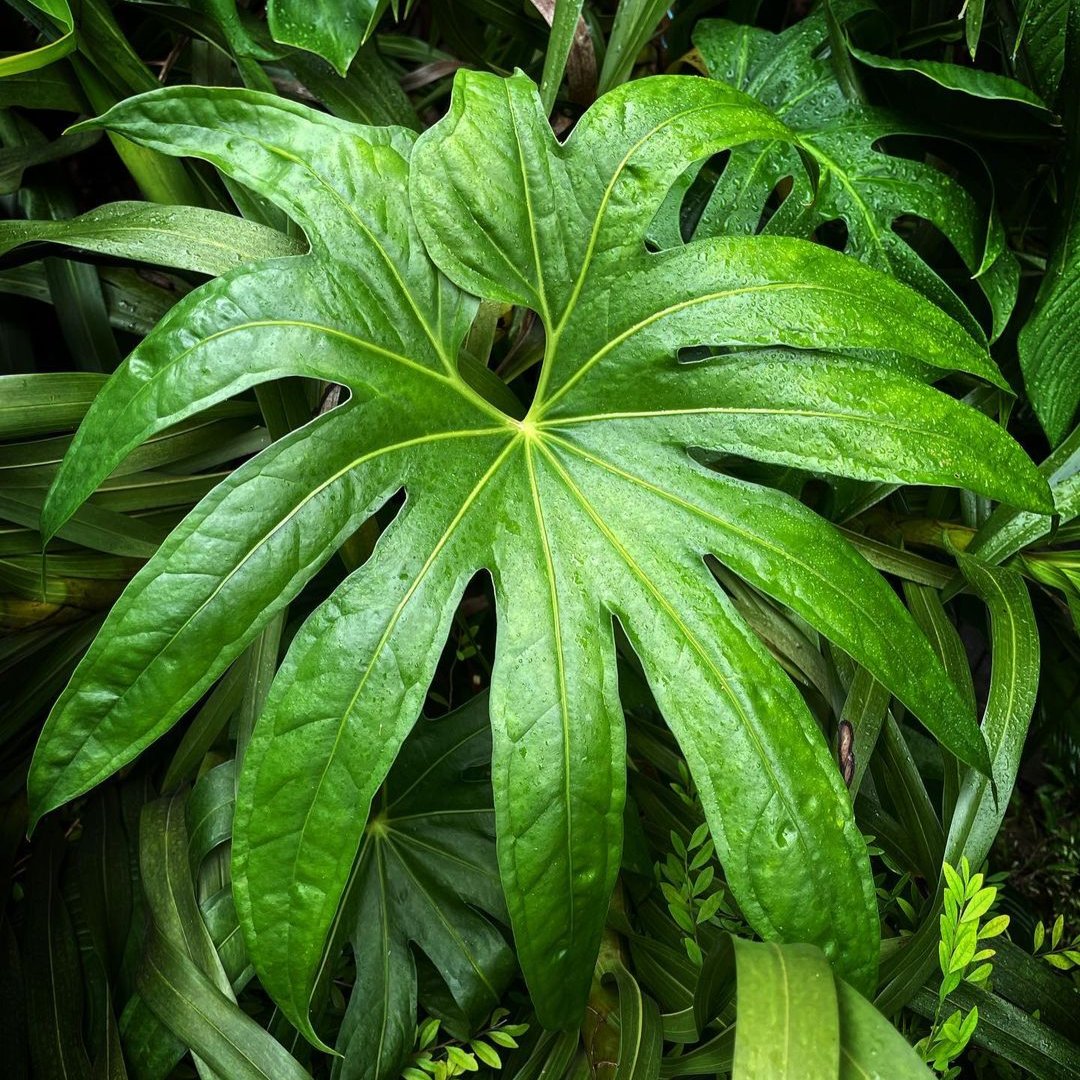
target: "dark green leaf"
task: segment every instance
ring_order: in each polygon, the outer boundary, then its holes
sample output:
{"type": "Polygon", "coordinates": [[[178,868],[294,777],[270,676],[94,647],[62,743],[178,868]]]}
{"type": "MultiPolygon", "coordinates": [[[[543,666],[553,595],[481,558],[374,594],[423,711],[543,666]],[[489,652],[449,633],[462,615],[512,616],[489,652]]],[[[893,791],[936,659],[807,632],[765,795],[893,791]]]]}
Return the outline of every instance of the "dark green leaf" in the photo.
{"type": "Polygon", "coordinates": [[[901,215],[916,215],[933,223],[948,238],[982,288],[994,310],[992,337],[999,336],[1015,302],[1018,273],[1013,255],[1003,251],[1002,225],[994,220],[988,242],[985,216],[969,193],[955,180],[930,164],[890,155],[879,146],[887,136],[916,133],[918,129],[900,115],[862,104],[843,93],[828,57],[821,55],[829,39],[826,14],[819,10],[777,36],[763,30],[722,21],[702,21],[693,36],[712,76],[724,80],[756,97],[798,134],[797,148],[780,141],[750,145],[734,151],[698,224],[696,235],[757,231],[767,200],[781,181],[790,176],[793,188],[766,226],[768,232],[808,236],[823,223],[841,218],[847,225],[846,250],[875,267],[888,271],[934,300],[977,333],[976,324],[951,289],[892,227],[901,215]],[[796,148],[812,159],[818,177],[812,191],[796,148]]]}
{"type": "Polygon", "coordinates": [[[490,786],[471,776],[490,760],[490,738],[485,697],[479,697],[445,719],[420,722],[388,776],[367,829],[347,903],[357,978],[338,1040],[341,1080],[393,1080],[412,1047],[417,995],[416,977],[410,945],[418,947],[434,964],[474,1031],[497,1004],[515,965],[501,932],[485,915],[507,920],[495,860],[494,823],[490,786]]]}
{"type": "Polygon", "coordinates": [[[975,97],[996,101],[1017,102],[1045,112],[1050,109],[1039,95],[1015,79],[972,67],[926,60],[896,59],[867,52],[849,44],[850,51],[860,62],[876,69],[913,74],[930,80],[942,87],[975,97]]]}
{"type": "Polygon", "coordinates": [[[0,438],[9,439],[17,436],[38,435],[73,428],[80,422],[90,404],[106,380],[101,374],[66,372],[0,376],[0,438]]]}
{"type": "Polygon", "coordinates": [[[309,1073],[263,1028],[243,1012],[227,997],[175,946],[154,926],[149,933],[138,981],[139,992],[162,1021],[178,1039],[198,1050],[199,1056],[221,1076],[234,1080],[309,1080],[309,1073]]]}
{"type": "Polygon", "coordinates": [[[325,58],[341,75],[345,75],[362,42],[371,35],[379,18],[389,5],[389,0],[269,0],[267,13],[270,30],[275,41],[307,50],[325,58]]]}
{"type": "Polygon", "coordinates": [[[35,1075],[58,1080],[90,1080],[91,1068],[82,1036],[83,1008],[83,981],[78,949],[68,909],[59,887],[58,876],[67,845],[59,824],[45,828],[38,841],[26,887],[26,916],[21,957],[25,984],[27,1022],[30,1038],[30,1053],[35,1075]]]}
{"type": "Polygon", "coordinates": [[[1026,387],[1033,407],[1053,446],[1064,437],[1075,418],[1080,399],[1080,327],[1076,321],[1080,305],[1080,73],[1080,9],[1075,2],[1070,4],[1065,45],[1066,60],[1062,83],[1063,121],[1067,135],[1062,172],[1063,187],[1054,248],[1032,315],[1022,329],[1017,344],[1026,387]]]}

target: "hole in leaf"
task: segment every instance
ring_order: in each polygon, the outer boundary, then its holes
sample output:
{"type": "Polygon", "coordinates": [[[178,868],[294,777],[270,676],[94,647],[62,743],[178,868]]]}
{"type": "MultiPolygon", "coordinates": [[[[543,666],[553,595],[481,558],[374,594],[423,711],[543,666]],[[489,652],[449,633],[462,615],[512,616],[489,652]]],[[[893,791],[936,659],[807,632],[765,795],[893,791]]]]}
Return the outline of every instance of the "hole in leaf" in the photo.
{"type": "Polygon", "coordinates": [[[444,645],[428,695],[425,714],[429,716],[445,715],[489,686],[496,645],[496,622],[493,583],[487,571],[480,571],[469,581],[454,616],[447,641],[444,645]]]}
{"type": "Polygon", "coordinates": [[[815,231],[815,239],[820,243],[825,246],[841,252],[846,249],[848,241],[848,225],[843,219],[834,219],[834,220],[822,223],[815,231]]]}

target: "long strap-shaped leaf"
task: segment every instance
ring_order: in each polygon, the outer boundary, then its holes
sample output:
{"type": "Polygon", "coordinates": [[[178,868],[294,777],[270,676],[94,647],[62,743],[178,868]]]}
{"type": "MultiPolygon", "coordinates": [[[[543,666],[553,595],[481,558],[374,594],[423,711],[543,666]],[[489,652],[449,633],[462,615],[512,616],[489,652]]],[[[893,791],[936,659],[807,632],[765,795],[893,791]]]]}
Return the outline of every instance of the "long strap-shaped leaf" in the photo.
{"type": "Polygon", "coordinates": [[[988,606],[990,620],[992,666],[990,688],[982,725],[992,760],[993,790],[990,779],[968,771],[961,784],[947,840],[946,859],[955,866],[963,854],[975,866],[985,859],[1001,825],[1016,778],[1039,683],[1040,657],[1038,629],[1026,583],[1016,570],[1005,567],[991,567],[970,556],[957,557],[964,576],[988,606]]]}
{"type": "Polygon", "coordinates": [[[732,1080],[929,1080],[930,1073],[901,1034],[860,994],[834,975],[821,951],[809,946],[761,944],[733,938],[737,984],[737,1006],[732,1080]]]}
{"type": "MultiPolygon", "coordinates": [[[[41,244],[51,244],[220,276],[247,262],[303,252],[302,244],[272,229],[220,211],[191,207],[160,207],[138,202],[110,203],[73,219],[0,222],[0,256],[22,247],[31,249],[25,258],[36,258],[41,244]]],[[[13,262],[11,255],[4,262],[13,262]]]]}

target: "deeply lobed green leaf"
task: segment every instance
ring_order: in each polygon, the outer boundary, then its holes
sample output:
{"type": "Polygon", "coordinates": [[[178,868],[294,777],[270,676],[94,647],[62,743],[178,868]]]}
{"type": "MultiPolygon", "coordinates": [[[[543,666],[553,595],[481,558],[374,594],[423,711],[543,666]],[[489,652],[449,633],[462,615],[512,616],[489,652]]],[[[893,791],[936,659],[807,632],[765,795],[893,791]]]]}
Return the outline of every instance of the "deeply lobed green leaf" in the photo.
{"type": "Polygon", "coordinates": [[[403,487],[407,498],[368,560],[311,616],[292,642],[243,760],[234,833],[234,890],[252,961],[288,1018],[316,1042],[307,1011],[327,941],[365,833],[367,809],[420,711],[461,592],[480,569],[494,577],[500,629],[491,690],[492,770],[499,866],[521,964],[545,1025],[577,1023],[621,853],[626,748],[614,660],[614,620],[624,629],[690,766],[730,885],[751,924],[765,937],[816,942],[860,988],[873,985],[878,929],[872,879],[847,792],[805,702],[717,584],[708,555],[790,607],[869,670],[960,759],[985,772],[988,752],[966,703],[889,587],[836,532],[789,496],[706,469],[688,452],[695,447],[884,482],[957,485],[1036,511],[1050,508],[1044,479],[995,423],[939,392],[865,359],[865,350],[1002,381],[983,347],[918,293],[854,260],[794,238],[722,236],[650,255],[644,237],[671,187],[694,161],[741,143],[794,138],[774,116],[737,91],[708,80],[661,76],[618,88],[588,111],[566,143],[555,141],[530,80],[461,72],[448,116],[425,134],[357,126],[260,93],[180,87],[123,102],[95,124],[167,154],[200,156],[287,211],[307,233],[311,252],[238,268],[184,298],[118,370],[87,415],[42,512],[50,537],[131,449],[159,430],[260,382],[296,374],[347,385],[350,401],[282,439],[230,475],[178,527],[122,596],[47,722],[29,778],[34,818],[95,785],[169,728],[363,521],[403,487]],[[547,351],[536,396],[524,420],[496,408],[463,377],[457,358],[479,296],[534,308],[547,328],[547,351]],[[729,352],[698,364],[679,363],[679,349],[707,343],[729,352]]]}

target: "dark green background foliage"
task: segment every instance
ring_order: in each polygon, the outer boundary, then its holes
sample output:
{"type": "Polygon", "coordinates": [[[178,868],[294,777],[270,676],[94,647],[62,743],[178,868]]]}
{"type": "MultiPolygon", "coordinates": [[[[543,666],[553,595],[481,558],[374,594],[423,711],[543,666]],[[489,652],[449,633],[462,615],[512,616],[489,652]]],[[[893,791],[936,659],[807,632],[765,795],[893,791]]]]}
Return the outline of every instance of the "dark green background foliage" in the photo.
{"type": "Polygon", "coordinates": [[[9,1],[0,16],[0,844],[5,876],[0,994],[5,1075],[46,1078],[435,1078],[502,1075],[518,1079],[1080,1077],[1077,777],[1080,773],[1080,5],[1075,0],[927,3],[594,0],[9,1]]]}

